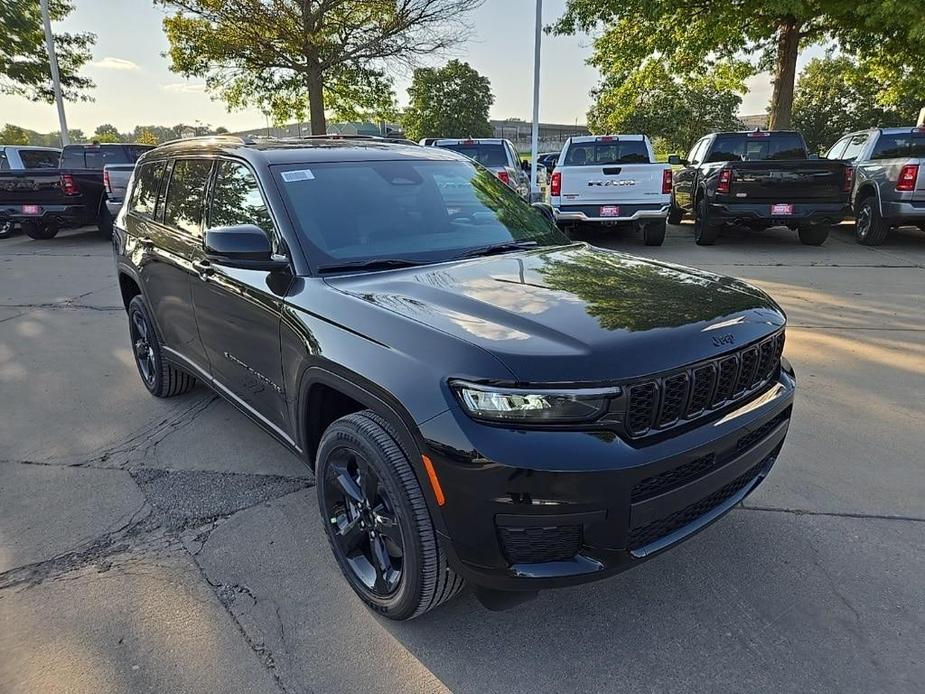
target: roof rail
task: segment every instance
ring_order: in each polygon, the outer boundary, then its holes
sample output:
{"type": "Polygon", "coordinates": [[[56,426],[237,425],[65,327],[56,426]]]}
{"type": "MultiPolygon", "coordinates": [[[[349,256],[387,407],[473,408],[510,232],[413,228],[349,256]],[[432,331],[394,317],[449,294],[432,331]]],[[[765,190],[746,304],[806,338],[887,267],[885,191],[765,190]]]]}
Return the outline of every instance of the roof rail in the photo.
{"type": "Polygon", "coordinates": [[[249,136],[242,136],[226,134],[215,134],[211,135],[205,135],[186,138],[178,138],[162,143],[160,146],[174,144],[181,142],[189,142],[211,140],[222,140],[231,141],[237,144],[254,144],[254,140],[249,136]]]}

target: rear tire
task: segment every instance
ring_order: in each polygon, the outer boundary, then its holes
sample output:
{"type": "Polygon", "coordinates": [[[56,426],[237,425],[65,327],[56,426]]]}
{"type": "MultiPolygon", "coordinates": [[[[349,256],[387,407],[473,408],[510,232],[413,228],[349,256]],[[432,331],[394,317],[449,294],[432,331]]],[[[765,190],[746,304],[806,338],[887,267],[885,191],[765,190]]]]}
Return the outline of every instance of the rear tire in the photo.
{"type": "Polygon", "coordinates": [[[647,222],[642,225],[642,233],[645,246],[662,246],[666,233],[666,221],[662,220],[655,222],[647,222]]]}
{"type": "Polygon", "coordinates": [[[99,214],[97,221],[97,227],[100,237],[107,240],[111,240],[113,233],[113,226],[114,220],[107,206],[104,204],[99,214]]]}
{"type": "Polygon", "coordinates": [[[22,223],[23,230],[26,235],[35,240],[47,240],[55,237],[59,230],[59,227],[53,223],[47,222],[37,222],[31,221],[22,223]]]}
{"type": "Polygon", "coordinates": [[[412,619],[436,607],[455,596],[464,586],[463,580],[449,567],[433,527],[427,505],[406,452],[402,448],[394,431],[383,418],[367,410],[342,417],[330,425],[322,437],[317,453],[316,486],[319,507],[327,538],[344,577],[363,602],[384,616],[396,620],[412,619]]]}
{"type": "Polygon", "coordinates": [[[802,244],[813,246],[819,246],[823,244],[828,237],[830,229],[829,225],[812,225],[799,227],[798,232],[799,238],[802,244]]]}
{"type": "Polygon", "coordinates": [[[132,348],[139,374],[145,386],[152,395],[163,398],[178,395],[190,391],[196,384],[196,378],[170,364],[164,357],[160,342],[144,300],[140,295],[136,295],[129,303],[128,310],[129,325],[132,348]]]}
{"type": "Polygon", "coordinates": [[[719,227],[710,220],[709,206],[706,199],[705,195],[701,195],[697,200],[694,230],[695,241],[697,245],[706,246],[715,244],[719,234],[719,227]]]}
{"type": "Polygon", "coordinates": [[[890,230],[890,225],[882,218],[874,196],[869,195],[861,201],[856,217],[855,232],[857,242],[863,245],[872,246],[881,245],[886,239],[890,230]]]}
{"type": "Polygon", "coordinates": [[[8,238],[14,234],[15,230],[15,223],[11,221],[8,221],[0,223],[0,239],[4,239],[8,238]]]}

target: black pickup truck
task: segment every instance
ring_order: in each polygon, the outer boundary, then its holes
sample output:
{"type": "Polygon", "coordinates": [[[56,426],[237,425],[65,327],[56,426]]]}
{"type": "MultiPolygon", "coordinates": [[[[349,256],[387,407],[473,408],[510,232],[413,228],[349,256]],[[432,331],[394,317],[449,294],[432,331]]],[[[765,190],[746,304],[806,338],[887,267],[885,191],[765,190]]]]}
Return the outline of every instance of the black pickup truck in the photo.
{"type": "Polygon", "coordinates": [[[691,213],[695,221],[695,240],[698,245],[713,245],[725,224],[759,229],[783,225],[798,231],[800,241],[807,245],[820,245],[826,240],[831,225],[840,223],[850,212],[849,198],[853,180],[853,168],[845,162],[810,158],[802,134],[791,131],[756,131],[707,134],[696,143],[685,160],[672,155],[668,162],[684,167],[675,173],[668,223],[679,223],[684,213],[691,213]]]}
{"type": "Polygon", "coordinates": [[[108,164],[133,164],[150,146],[137,144],[108,143],[67,145],[62,151],[58,168],[36,170],[0,171],[0,223],[9,221],[20,224],[25,234],[35,239],[51,239],[60,229],[96,225],[102,236],[110,238],[112,230],[112,216],[106,205],[106,195],[103,178],[103,167],[108,164]]]}

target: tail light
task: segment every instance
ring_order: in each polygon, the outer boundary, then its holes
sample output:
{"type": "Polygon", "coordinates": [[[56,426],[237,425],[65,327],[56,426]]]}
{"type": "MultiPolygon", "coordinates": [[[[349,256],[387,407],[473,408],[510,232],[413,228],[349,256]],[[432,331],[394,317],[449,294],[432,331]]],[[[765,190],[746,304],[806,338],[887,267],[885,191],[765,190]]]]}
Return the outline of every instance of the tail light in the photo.
{"type": "Polygon", "coordinates": [[[111,194],[112,190],[109,172],[105,169],[103,172],[103,180],[104,186],[107,192],[111,194]]]}
{"type": "Polygon", "coordinates": [[[662,190],[662,194],[669,194],[672,192],[673,182],[673,173],[671,169],[666,169],[663,171],[662,190]]]}
{"type": "Polygon", "coordinates": [[[79,189],[76,182],[71,174],[62,174],[60,185],[65,196],[73,196],[79,194],[79,189]]]}
{"type": "Polygon", "coordinates": [[[497,173],[497,177],[504,183],[510,185],[510,176],[507,170],[502,170],[497,173]]]}
{"type": "Polygon", "coordinates": [[[910,192],[915,190],[915,185],[918,175],[919,164],[908,164],[903,166],[896,184],[896,191],[910,192]]]}
{"type": "Polygon", "coordinates": [[[850,192],[852,189],[854,178],[854,167],[846,165],[844,170],[843,185],[843,192],[850,192]]]}
{"type": "Polygon", "coordinates": [[[560,196],[561,192],[561,172],[556,171],[551,175],[550,186],[550,195],[556,197],[560,196]]]}
{"type": "Polygon", "coordinates": [[[732,176],[732,169],[720,169],[717,190],[718,193],[729,193],[730,191],[732,176]]]}

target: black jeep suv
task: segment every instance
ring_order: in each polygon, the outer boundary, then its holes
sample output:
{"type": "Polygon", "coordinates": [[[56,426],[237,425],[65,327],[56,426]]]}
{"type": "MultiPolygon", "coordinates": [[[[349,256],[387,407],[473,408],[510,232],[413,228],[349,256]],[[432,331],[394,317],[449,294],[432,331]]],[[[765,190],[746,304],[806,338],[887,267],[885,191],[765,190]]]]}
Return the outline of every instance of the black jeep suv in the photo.
{"type": "Polygon", "coordinates": [[[454,596],[467,580],[485,605],[499,606],[541,589],[600,579],[638,564],[696,533],[736,505],[765,478],[781,448],[789,424],[795,381],[783,350],[785,317],[774,301],[757,289],[734,279],[572,243],[550,222],[548,207],[528,204],[484,167],[448,150],[370,141],[245,141],[224,136],[156,147],[141,158],[115,226],[114,252],[138,370],[149,392],[160,397],[179,394],[202,380],[300,456],[316,471],[318,507],[334,554],[350,585],[369,606],[394,619],[412,618],[454,596]]]}

